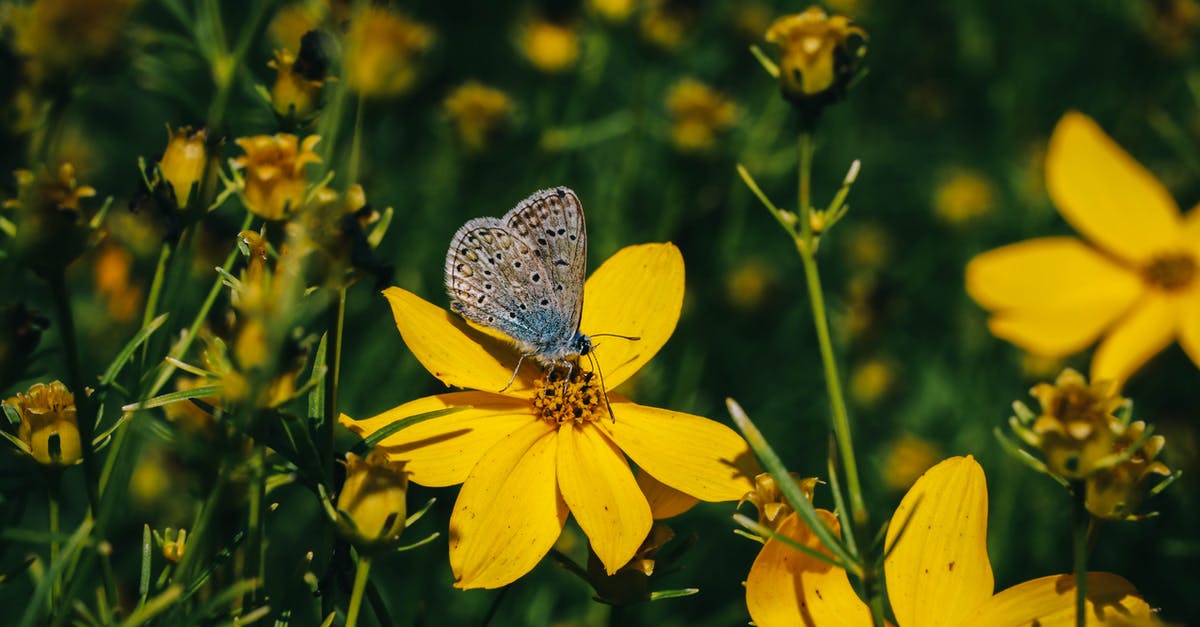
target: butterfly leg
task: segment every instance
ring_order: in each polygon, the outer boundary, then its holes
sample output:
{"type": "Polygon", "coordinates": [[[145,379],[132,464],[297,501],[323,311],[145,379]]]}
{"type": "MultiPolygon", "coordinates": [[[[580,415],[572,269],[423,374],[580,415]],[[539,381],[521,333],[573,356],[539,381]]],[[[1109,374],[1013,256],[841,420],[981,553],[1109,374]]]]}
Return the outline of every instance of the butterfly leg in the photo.
{"type": "Polygon", "coordinates": [[[602,394],[606,408],[610,416],[610,420],[615,424],[615,415],[612,410],[602,372],[597,360],[592,352],[589,352],[587,356],[591,362],[594,370],[599,377],[602,394]]]}
{"type": "Polygon", "coordinates": [[[498,392],[502,393],[508,390],[513,384],[517,375],[522,364],[524,359],[530,355],[525,354],[521,354],[517,364],[513,371],[512,375],[509,382],[498,392]]]}

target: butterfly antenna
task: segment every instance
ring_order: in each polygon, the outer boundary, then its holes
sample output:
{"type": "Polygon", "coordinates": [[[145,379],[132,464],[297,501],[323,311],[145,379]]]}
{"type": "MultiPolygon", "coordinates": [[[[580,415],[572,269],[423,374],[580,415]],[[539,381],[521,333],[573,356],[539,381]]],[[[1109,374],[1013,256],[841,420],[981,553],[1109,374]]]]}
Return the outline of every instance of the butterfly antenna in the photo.
{"type": "Polygon", "coordinates": [[[602,333],[598,334],[593,334],[588,337],[594,338],[599,337],[614,337],[627,340],[634,341],[639,341],[641,338],[638,336],[629,336],[617,334],[609,333],[602,333]]]}
{"type": "Polygon", "coordinates": [[[498,392],[502,393],[508,390],[513,384],[522,364],[524,359],[530,355],[525,354],[521,354],[517,364],[513,371],[512,375],[509,382],[498,392]]]}
{"type": "Polygon", "coordinates": [[[607,391],[602,371],[599,365],[598,361],[595,357],[593,352],[589,352],[587,356],[591,362],[595,371],[599,377],[602,393],[606,408],[610,416],[611,421],[615,424],[615,415],[612,410],[607,391]]]}

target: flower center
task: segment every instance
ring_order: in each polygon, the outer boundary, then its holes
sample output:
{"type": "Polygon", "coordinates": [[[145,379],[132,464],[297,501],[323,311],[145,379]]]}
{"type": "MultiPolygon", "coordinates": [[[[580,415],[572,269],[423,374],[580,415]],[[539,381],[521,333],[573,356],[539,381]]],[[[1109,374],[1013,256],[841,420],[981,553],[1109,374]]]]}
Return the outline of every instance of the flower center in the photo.
{"type": "Polygon", "coordinates": [[[571,368],[569,376],[559,368],[551,369],[535,382],[533,404],[538,416],[547,422],[561,424],[568,422],[579,424],[596,421],[608,415],[604,401],[604,392],[595,382],[595,375],[576,366],[571,368]]]}
{"type": "Polygon", "coordinates": [[[1157,256],[1143,269],[1143,276],[1150,283],[1166,291],[1173,291],[1181,289],[1189,285],[1197,275],[1197,263],[1193,257],[1184,253],[1174,253],[1157,256]]]}

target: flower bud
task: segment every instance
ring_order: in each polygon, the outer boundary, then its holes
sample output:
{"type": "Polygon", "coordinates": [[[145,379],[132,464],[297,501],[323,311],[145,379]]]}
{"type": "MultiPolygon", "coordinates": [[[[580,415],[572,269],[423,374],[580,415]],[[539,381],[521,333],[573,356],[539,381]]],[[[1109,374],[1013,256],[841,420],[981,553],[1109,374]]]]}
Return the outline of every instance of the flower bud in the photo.
{"type": "Polygon", "coordinates": [[[67,466],[77,464],[82,458],[81,436],[78,429],[74,396],[60,381],[54,381],[49,384],[36,383],[25,393],[20,393],[6,400],[5,404],[16,410],[21,420],[17,436],[25,446],[28,454],[41,464],[49,466],[67,466]]]}
{"type": "Polygon", "coordinates": [[[675,537],[674,531],[664,523],[655,522],[647,537],[629,562],[611,575],[608,575],[603,564],[590,547],[587,566],[587,579],[602,601],[615,605],[631,605],[649,600],[649,587],[650,579],[656,568],[657,555],[660,549],[675,537]]]}
{"type": "Polygon", "coordinates": [[[329,58],[323,42],[323,34],[316,30],[307,32],[301,39],[300,54],[296,55],[286,49],[280,49],[275,52],[275,58],[267,64],[276,71],[276,79],[270,92],[273,109],[280,118],[303,124],[312,120],[321,107],[329,63],[329,58]]]}
{"type": "Polygon", "coordinates": [[[767,31],[766,40],[778,46],[780,50],[778,78],[783,95],[794,104],[815,111],[841,98],[849,84],[859,70],[862,58],[865,54],[866,32],[851,23],[850,19],[842,15],[829,16],[821,9],[814,6],[799,14],[783,16],[775,20],[767,31]]]}
{"type": "MultiPolygon", "coordinates": [[[[754,477],[755,489],[745,494],[739,502],[739,508],[742,503],[751,502],[758,511],[758,524],[773,530],[793,511],[783,494],[774,477],[769,473],[763,472],[754,477]]],[[[800,488],[805,497],[811,501],[814,489],[819,480],[815,478],[802,478],[796,473],[789,473],[791,477],[800,488]]]]}
{"type": "Polygon", "coordinates": [[[206,144],[207,134],[203,128],[195,131],[186,126],[172,131],[168,127],[169,139],[168,144],[159,163],[159,172],[172,191],[177,208],[182,209],[186,208],[194,190],[202,182],[209,159],[209,152],[206,144]]]}
{"type": "Polygon", "coordinates": [[[74,166],[64,162],[53,175],[44,168],[37,174],[28,170],[18,170],[15,174],[17,186],[17,198],[5,202],[4,207],[13,209],[16,232],[12,246],[13,256],[42,277],[57,275],[84,252],[91,229],[81,200],[97,194],[92,187],[77,185],[74,166]]]}
{"type": "Polygon", "coordinates": [[[1124,401],[1110,381],[1094,382],[1089,385],[1081,374],[1072,369],[1065,369],[1053,384],[1040,383],[1029,392],[1040,401],[1041,413],[1034,419],[1030,427],[1036,448],[1041,450],[1048,470],[1064,479],[1073,480],[1085,478],[1097,470],[1103,459],[1112,453],[1116,438],[1109,423],[1115,420],[1113,413],[1124,401]]]}
{"type": "MultiPolygon", "coordinates": [[[[1124,520],[1136,518],[1136,511],[1155,485],[1163,478],[1172,476],[1170,469],[1156,458],[1165,446],[1165,438],[1159,434],[1145,439],[1141,447],[1129,453],[1128,458],[1101,469],[1087,478],[1085,504],[1090,513],[1099,518],[1114,520],[1124,520]]],[[[1114,452],[1125,452],[1143,439],[1146,429],[1145,421],[1136,421],[1123,428],[1115,440],[1114,452]]]]}
{"type": "Polygon", "coordinates": [[[339,529],[347,539],[363,549],[393,544],[404,531],[406,522],[406,504],[407,472],[403,470],[404,462],[390,462],[382,452],[373,451],[364,459],[351,453],[346,455],[346,479],[336,504],[340,517],[338,523],[339,529]]]}

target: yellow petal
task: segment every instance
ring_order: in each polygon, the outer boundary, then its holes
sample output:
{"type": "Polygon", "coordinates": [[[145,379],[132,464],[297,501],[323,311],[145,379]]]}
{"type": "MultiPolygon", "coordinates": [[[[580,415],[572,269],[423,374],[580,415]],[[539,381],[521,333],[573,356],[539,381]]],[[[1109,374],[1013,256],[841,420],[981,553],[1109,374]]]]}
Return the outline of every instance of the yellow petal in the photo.
{"type": "MultiPolygon", "coordinates": [[[[859,627],[872,624],[869,610],[856,594],[844,570],[800,552],[777,540],[769,540],[760,552],[751,569],[746,582],[746,596],[748,609],[754,623],[760,627],[790,627],[798,625],[859,627]]],[[[828,553],[820,541],[793,512],[784,518],[777,531],[805,546],[828,553]]],[[[836,518],[828,511],[818,510],[823,520],[836,532],[839,528],[836,518]]]]}
{"type": "Polygon", "coordinates": [[[365,437],[401,419],[450,407],[468,407],[458,412],[422,422],[397,432],[378,443],[375,448],[386,454],[391,461],[407,461],[405,468],[412,482],[431,487],[443,487],[461,483],[466,479],[478,460],[503,437],[536,419],[529,401],[486,392],[461,392],[431,396],[410,402],[368,419],[354,421],[343,415],[340,420],[341,424],[360,436],[365,437]]]}
{"type": "Polygon", "coordinates": [[[1146,296],[1125,316],[1116,322],[1107,336],[1100,344],[1093,357],[1091,375],[1092,381],[1111,380],[1123,384],[1129,376],[1151,358],[1170,344],[1175,336],[1182,302],[1176,297],[1148,291],[1146,296]]]}
{"type": "Polygon", "coordinates": [[[652,243],[623,248],[601,265],[586,282],[581,327],[583,333],[590,335],[611,333],[639,338],[635,340],[612,337],[596,337],[594,354],[609,389],[613,389],[629,378],[658,352],[674,331],[682,305],[684,290],[684,263],[679,251],[672,243],[652,243]]]}
{"type": "Polygon", "coordinates": [[[559,493],[555,479],[557,441],[553,426],[537,420],[512,433],[500,441],[482,457],[462,487],[451,516],[449,532],[450,562],[459,588],[496,588],[509,584],[530,571],[551,548],[561,532],[569,511],[559,493]]]}
{"type": "MultiPolygon", "coordinates": [[[[1043,627],[1075,627],[1075,588],[1073,575],[1055,575],[1028,581],[1004,590],[987,601],[960,624],[973,627],[1014,627],[1032,625],[1043,627]]],[[[1087,575],[1087,612],[1089,625],[1099,624],[1118,617],[1131,618],[1147,618],[1152,615],[1148,604],[1138,596],[1133,585],[1121,577],[1107,573],[1094,572],[1087,575]]]]}
{"type": "Polygon", "coordinates": [[[951,457],[930,469],[915,483],[902,500],[889,525],[886,546],[893,547],[884,567],[889,598],[899,627],[933,627],[959,625],[964,617],[992,595],[994,581],[986,546],[987,514],[986,480],[982,469],[972,457],[951,457]],[[897,543],[896,537],[903,526],[904,530],[897,543]]]}
{"type": "Polygon", "coordinates": [[[645,496],[655,520],[670,518],[686,512],[696,505],[699,501],[694,497],[673,488],[659,481],[647,472],[640,470],[636,475],[637,484],[645,496]]]}
{"type": "Polygon", "coordinates": [[[1109,259],[1075,237],[1041,238],[1006,246],[978,255],[966,267],[966,285],[968,292],[979,304],[993,313],[988,325],[994,335],[1012,342],[1033,353],[1049,356],[1062,356],[1079,351],[1091,344],[1133,301],[1141,291],[1141,282],[1137,275],[1109,259]]]}
{"type": "Polygon", "coordinates": [[[1051,197],[1062,216],[1077,230],[1099,246],[1138,265],[1148,261],[1156,253],[1177,248],[1181,235],[1181,224],[1178,206],[1163,185],[1102,131],[1090,117],[1071,111],[1061,119],[1050,140],[1046,160],[1046,183],[1051,197]]]}
{"type": "Polygon", "coordinates": [[[609,432],[613,441],[642,469],[667,485],[703,501],[713,502],[738,500],[754,488],[752,477],[759,472],[756,461],[744,440],[730,428],[706,418],[636,404],[612,395],[612,408],[616,419],[614,423],[602,422],[596,423],[609,432]]]}
{"type": "Polygon", "coordinates": [[[592,548],[610,576],[629,562],[648,534],[652,524],[651,512],[646,500],[636,483],[623,454],[597,429],[590,425],[577,426],[566,424],[558,428],[557,478],[562,497],[591,543],[592,548]]]}
{"type": "Polygon", "coordinates": [[[391,307],[396,324],[409,350],[431,374],[447,385],[490,392],[498,392],[503,389],[506,395],[528,397],[532,386],[531,382],[538,374],[533,362],[526,359],[516,379],[512,380],[514,367],[519,356],[511,344],[470,326],[459,316],[399,287],[389,287],[383,293],[391,307]],[[513,384],[505,389],[511,379],[513,384]]]}
{"type": "Polygon", "coordinates": [[[1200,367],[1200,282],[1188,292],[1181,295],[1179,329],[1180,336],[1179,340],[1182,347],[1196,365],[1200,367]]]}

